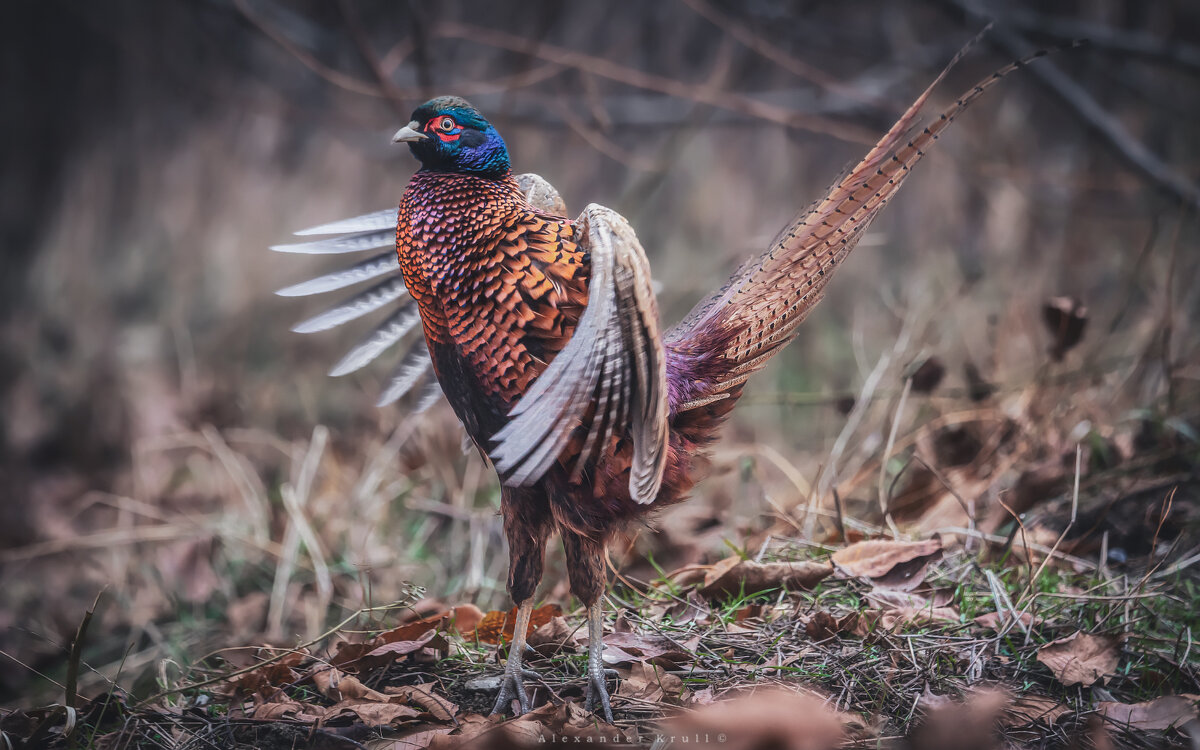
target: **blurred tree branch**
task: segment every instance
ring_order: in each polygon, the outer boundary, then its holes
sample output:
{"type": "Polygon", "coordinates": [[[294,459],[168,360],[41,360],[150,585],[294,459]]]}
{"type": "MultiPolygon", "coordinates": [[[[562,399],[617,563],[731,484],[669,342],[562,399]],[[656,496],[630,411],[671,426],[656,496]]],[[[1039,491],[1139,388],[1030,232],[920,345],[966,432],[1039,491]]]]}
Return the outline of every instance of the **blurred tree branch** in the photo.
{"type": "Polygon", "coordinates": [[[792,74],[829,92],[879,109],[903,111],[906,104],[888,101],[866,93],[854,86],[849,85],[820,69],[787,53],[767,40],[758,35],[747,26],[718,10],[706,0],[682,0],[690,9],[707,20],[743,45],[792,74]]]}
{"type": "Polygon", "coordinates": [[[1050,36],[1063,41],[1085,38],[1098,49],[1119,54],[1125,54],[1166,63],[1194,73],[1200,73],[1200,47],[1164,39],[1152,33],[1114,28],[1108,25],[1055,17],[1027,10],[1009,9],[1004,16],[1004,22],[1034,36],[1050,36]]]}
{"type": "MultiPolygon", "coordinates": [[[[1102,138],[1120,157],[1150,180],[1185,203],[1200,208],[1200,187],[1171,167],[1130,133],[1087,92],[1050,60],[1043,60],[1027,69],[1036,78],[1076,115],[1089,128],[1102,138]]],[[[1019,58],[1026,54],[1033,45],[1019,33],[1004,25],[1003,19],[993,19],[972,0],[948,0],[949,5],[965,14],[971,23],[994,22],[989,39],[1011,57],[1019,58]]]]}
{"type": "Polygon", "coordinates": [[[586,72],[636,88],[641,88],[743,114],[784,126],[827,135],[850,143],[873,144],[878,136],[874,131],[852,123],[786,109],[736,92],[711,90],[707,85],[688,83],[672,78],[631,68],[609,60],[556,46],[536,43],[522,37],[502,31],[447,21],[432,29],[434,36],[467,40],[494,47],[532,55],[547,61],[586,72]]]}

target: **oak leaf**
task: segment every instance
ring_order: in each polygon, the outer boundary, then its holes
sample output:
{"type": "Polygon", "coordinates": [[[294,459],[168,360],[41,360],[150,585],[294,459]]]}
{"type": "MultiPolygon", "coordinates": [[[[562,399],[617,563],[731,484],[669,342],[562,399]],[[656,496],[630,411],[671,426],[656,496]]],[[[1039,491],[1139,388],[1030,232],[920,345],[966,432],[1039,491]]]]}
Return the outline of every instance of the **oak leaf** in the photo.
{"type": "Polygon", "coordinates": [[[1048,667],[1059,682],[1066,686],[1079,685],[1088,687],[1099,681],[1103,683],[1106,677],[1114,673],[1119,663],[1118,638],[1105,635],[1091,635],[1079,631],[1069,636],[1056,640],[1041,647],[1037,654],[1037,660],[1048,667]]]}
{"type": "Polygon", "coordinates": [[[830,557],[834,566],[844,577],[869,578],[876,587],[901,590],[910,590],[923,582],[928,566],[941,558],[943,546],[940,538],[933,538],[917,542],[886,540],[871,540],[859,542],[837,551],[830,557]]]}
{"type": "Polygon", "coordinates": [[[1115,725],[1131,729],[1144,730],[1164,730],[1181,726],[1197,719],[1197,709],[1194,701],[1182,696],[1162,696],[1150,701],[1133,704],[1127,704],[1115,702],[1101,702],[1097,704],[1098,712],[1115,725]]]}
{"type": "MultiPolygon", "coordinates": [[[[507,611],[490,611],[481,619],[472,633],[464,633],[464,637],[476,639],[481,642],[492,645],[497,645],[502,642],[511,642],[514,636],[516,623],[517,607],[507,611]]],[[[548,604],[533,610],[527,635],[548,622],[553,618],[562,616],[562,608],[556,604],[548,604]]]]}
{"type": "Polygon", "coordinates": [[[713,598],[730,594],[750,594],[777,588],[798,589],[810,589],[833,572],[832,567],[826,563],[812,561],[759,563],[734,556],[715,563],[706,573],[704,583],[699,592],[704,597],[713,598]]]}

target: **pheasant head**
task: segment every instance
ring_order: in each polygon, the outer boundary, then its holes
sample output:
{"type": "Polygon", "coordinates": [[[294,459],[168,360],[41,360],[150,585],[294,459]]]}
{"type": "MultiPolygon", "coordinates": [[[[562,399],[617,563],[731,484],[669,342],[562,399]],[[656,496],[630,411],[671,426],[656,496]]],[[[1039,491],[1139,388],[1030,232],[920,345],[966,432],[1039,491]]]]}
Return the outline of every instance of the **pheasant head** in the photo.
{"type": "Polygon", "coordinates": [[[509,175],[511,170],[509,157],[505,143],[495,128],[469,102],[457,97],[445,96],[431,99],[412,112],[412,121],[395,134],[393,142],[407,142],[412,152],[425,170],[466,174],[498,180],[509,175]]]}

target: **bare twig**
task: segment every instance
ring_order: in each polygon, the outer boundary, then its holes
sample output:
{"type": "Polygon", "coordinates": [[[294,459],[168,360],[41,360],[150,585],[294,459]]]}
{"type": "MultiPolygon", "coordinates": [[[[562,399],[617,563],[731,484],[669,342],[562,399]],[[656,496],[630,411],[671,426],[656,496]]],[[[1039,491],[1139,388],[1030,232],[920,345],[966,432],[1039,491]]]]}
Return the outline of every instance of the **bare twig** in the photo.
{"type": "Polygon", "coordinates": [[[877,139],[877,133],[853,124],[815,115],[788,110],[735,92],[712,92],[703,85],[690,84],[671,78],[638,70],[609,60],[553,45],[532,43],[523,37],[498,30],[457,23],[443,23],[432,30],[436,36],[465,39],[492,46],[532,55],[547,61],[584,71],[637,88],[649,90],[751,116],[788,127],[828,135],[837,139],[858,144],[873,144],[877,139]]]}
{"type": "MultiPolygon", "coordinates": [[[[1052,92],[1089,128],[1107,142],[1112,149],[1130,165],[1160,187],[1189,205],[1200,206],[1200,187],[1176,171],[1127,131],[1119,120],[1104,110],[1094,98],[1051,61],[1046,60],[1035,66],[1029,66],[1030,73],[1052,92]]],[[[1005,53],[1017,58],[1025,54],[1032,45],[1018,33],[997,23],[989,38],[1004,49],[1005,53]]],[[[974,0],[950,0],[975,24],[991,19],[979,9],[974,0]]]]}
{"type": "Polygon", "coordinates": [[[706,0],[681,0],[685,5],[748,48],[792,74],[831,93],[878,108],[895,108],[903,110],[904,105],[884,101],[845,83],[822,70],[787,53],[730,16],[723,13],[706,0]]]}

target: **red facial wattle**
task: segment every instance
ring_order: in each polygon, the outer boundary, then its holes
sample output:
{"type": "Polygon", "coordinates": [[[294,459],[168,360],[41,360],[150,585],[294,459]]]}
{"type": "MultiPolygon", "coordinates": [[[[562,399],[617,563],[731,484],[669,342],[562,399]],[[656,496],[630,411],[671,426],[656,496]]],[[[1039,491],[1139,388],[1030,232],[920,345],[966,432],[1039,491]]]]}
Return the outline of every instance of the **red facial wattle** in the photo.
{"type": "Polygon", "coordinates": [[[442,142],[450,142],[457,141],[461,135],[462,129],[450,116],[444,115],[440,115],[429,120],[424,129],[427,132],[437,136],[442,142]]]}

